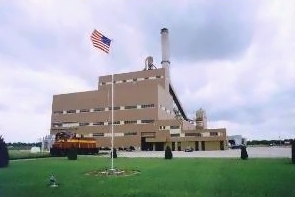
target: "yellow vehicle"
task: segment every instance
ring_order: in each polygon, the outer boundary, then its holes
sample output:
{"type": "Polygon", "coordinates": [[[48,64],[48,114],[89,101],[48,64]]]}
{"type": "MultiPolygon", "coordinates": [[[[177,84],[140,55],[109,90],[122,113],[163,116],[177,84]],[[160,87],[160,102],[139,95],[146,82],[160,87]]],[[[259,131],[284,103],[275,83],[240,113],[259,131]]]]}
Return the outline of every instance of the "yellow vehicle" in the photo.
{"type": "Polygon", "coordinates": [[[98,154],[99,150],[97,146],[96,139],[92,137],[84,137],[83,135],[79,136],[77,134],[69,132],[60,132],[55,135],[55,141],[50,149],[50,154],[53,156],[66,156],[68,151],[72,148],[76,148],[79,155],[81,155],[98,154]]]}

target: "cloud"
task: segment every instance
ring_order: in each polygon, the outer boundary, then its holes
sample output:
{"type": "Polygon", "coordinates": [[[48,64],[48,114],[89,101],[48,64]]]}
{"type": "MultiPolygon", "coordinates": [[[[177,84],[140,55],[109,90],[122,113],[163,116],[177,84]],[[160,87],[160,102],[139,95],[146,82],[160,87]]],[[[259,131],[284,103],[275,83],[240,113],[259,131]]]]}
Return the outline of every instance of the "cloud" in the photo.
{"type": "Polygon", "coordinates": [[[36,141],[38,137],[44,136],[48,133],[50,126],[50,119],[52,100],[54,94],[69,93],[75,91],[85,91],[93,89],[88,86],[85,82],[75,76],[67,75],[64,73],[60,73],[54,70],[44,72],[32,70],[20,65],[16,62],[8,62],[0,61],[1,65],[9,65],[12,67],[1,69],[1,73],[5,73],[5,75],[1,75],[0,102],[5,106],[0,108],[1,125],[0,126],[1,132],[9,141],[13,141],[17,140],[22,141],[36,141]],[[19,68],[16,71],[14,68],[15,66],[19,68]]]}
{"type": "MultiPolygon", "coordinates": [[[[197,61],[232,59],[238,59],[244,54],[251,43],[252,37],[254,33],[254,24],[258,9],[260,5],[258,3],[239,1],[229,1],[225,2],[213,1],[198,1],[200,2],[189,1],[182,9],[178,9],[180,4],[168,4],[163,7],[163,2],[154,5],[154,3],[148,3],[145,16],[143,18],[142,28],[152,36],[153,40],[158,40],[158,30],[164,26],[171,29],[170,33],[171,41],[171,55],[179,60],[192,62],[197,61]]],[[[151,50],[155,49],[155,43],[149,40],[151,50]]]]}
{"type": "Polygon", "coordinates": [[[286,138],[293,137],[295,111],[293,83],[295,79],[294,54],[295,50],[294,3],[290,1],[226,2],[212,1],[158,1],[52,1],[46,0],[41,2],[32,0],[24,2],[2,2],[0,9],[0,89],[0,133],[4,133],[8,141],[33,141],[49,132],[52,99],[52,95],[56,94],[97,89],[98,76],[115,73],[141,70],[144,66],[144,58],[149,55],[154,56],[157,68],[161,66],[160,29],[167,26],[170,32],[171,58],[171,77],[173,85],[187,113],[193,118],[194,111],[202,106],[207,112],[210,127],[226,127],[229,134],[241,134],[251,139],[267,139],[276,138],[280,135],[286,138]],[[113,39],[110,57],[91,47],[89,35],[95,27],[113,39]]]}

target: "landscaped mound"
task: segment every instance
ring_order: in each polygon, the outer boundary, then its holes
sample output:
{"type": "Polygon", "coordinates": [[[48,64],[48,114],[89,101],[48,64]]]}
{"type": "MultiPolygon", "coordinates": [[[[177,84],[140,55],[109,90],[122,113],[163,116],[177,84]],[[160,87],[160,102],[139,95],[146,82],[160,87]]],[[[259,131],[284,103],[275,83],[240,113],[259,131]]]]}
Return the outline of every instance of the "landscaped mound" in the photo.
{"type": "Polygon", "coordinates": [[[135,175],[140,173],[140,171],[138,170],[122,169],[98,169],[100,170],[96,170],[89,172],[85,173],[85,175],[89,175],[103,177],[111,177],[128,176],[135,175]]]}

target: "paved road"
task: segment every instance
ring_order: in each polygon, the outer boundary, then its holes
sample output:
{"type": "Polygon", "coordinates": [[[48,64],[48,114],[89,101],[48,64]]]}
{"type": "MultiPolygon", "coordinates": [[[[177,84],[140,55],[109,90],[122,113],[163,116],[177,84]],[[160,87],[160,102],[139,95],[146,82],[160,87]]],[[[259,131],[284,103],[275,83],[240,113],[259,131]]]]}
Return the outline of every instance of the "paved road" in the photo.
{"type": "MultiPolygon", "coordinates": [[[[247,148],[247,153],[248,151],[249,158],[291,158],[291,148],[271,147],[261,147],[257,148],[247,148]]],[[[173,157],[179,158],[186,157],[198,157],[219,158],[235,158],[240,157],[240,150],[238,149],[236,150],[214,151],[197,151],[191,152],[177,151],[173,151],[173,157]]],[[[117,151],[118,157],[164,157],[164,151],[141,151],[129,152],[117,151]]]]}

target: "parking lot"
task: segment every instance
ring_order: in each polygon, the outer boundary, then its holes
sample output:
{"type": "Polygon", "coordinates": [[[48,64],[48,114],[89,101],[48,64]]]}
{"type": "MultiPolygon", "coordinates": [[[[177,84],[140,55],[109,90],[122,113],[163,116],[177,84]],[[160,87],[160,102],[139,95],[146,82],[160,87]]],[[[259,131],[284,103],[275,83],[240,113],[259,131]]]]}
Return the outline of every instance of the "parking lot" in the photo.
{"type": "MultiPolygon", "coordinates": [[[[250,158],[291,158],[291,148],[281,147],[262,147],[254,148],[250,147],[246,149],[250,158]]],[[[190,157],[198,157],[203,158],[201,157],[216,158],[235,158],[240,157],[240,152],[239,148],[234,150],[216,151],[195,151],[191,152],[177,151],[173,151],[173,157],[177,158],[190,157]]],[[[164,151],[135,151],[133,152],[117,151],[118,157],[164,157],[164,151]]]]}

